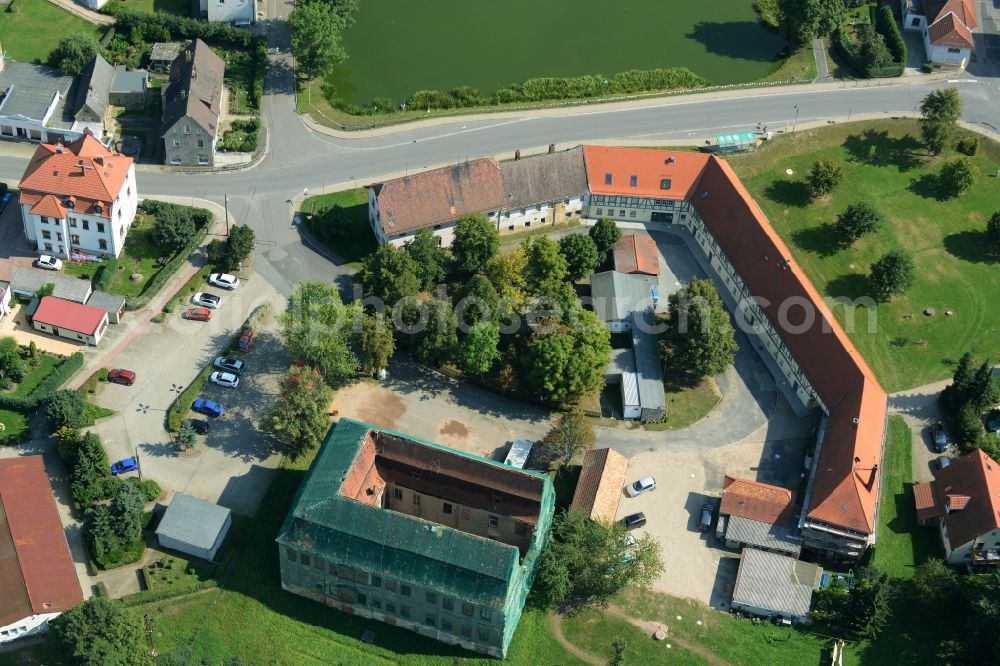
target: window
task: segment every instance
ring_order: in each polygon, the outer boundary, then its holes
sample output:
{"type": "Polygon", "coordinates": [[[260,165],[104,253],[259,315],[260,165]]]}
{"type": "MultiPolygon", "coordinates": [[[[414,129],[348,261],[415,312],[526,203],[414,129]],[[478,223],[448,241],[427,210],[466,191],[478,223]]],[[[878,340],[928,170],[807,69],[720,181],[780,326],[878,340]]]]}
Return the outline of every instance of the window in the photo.
{"type": "MultiPolygon", "coordinates": [[[[190,127],[187,125],[185,125],[184,128],[184,132],[186,133],[190,133],[190,127]]],[[[221,5],[221,2],[220,3],[221,5]]]]}
{"type": "Polygon", "coordinates": [[[913,17],[911,23],[911,27],[919,27],[920,25],[920,18],[918,17],[913,17]]]}
{"type": "Polygon", "coordinates": [[[530,227],[531,225],[531,221],[529,220],[525,222],[525,227],[530,227]]]}
{"type": "Polygon", "coordinates": [[[69,218],[69,225],[72,229],[77,227],[77,222],[76,218],[69,218]]]}
{"type": "Polygon", "coordinates": [[[410,611],[409,607],[405,605],[401,605],[399,613],[401,617],[408,618],[410,617],[410,611]]]}
{"type": "Polygon", "coordinates": [[[296,561],[296,552],[292,549],[287,547],[286,552],[286,558],[290,561],[296,561]]]}
{"type": "Polygon", "coordinates": [[[523,536],[527,535],[528,531],[528,526],[524,523],[519,522],[515,524],[515,534],[519,536],[523,536]]]}
{"type": "Polygon", "coordinates": [[[445,610],[449,610],[449,611],[453,610],[454,604],[454,600],[450,597],[446,596],[442,598],[442,606],[445,610]]]}
{"type": "Polygon", "coordinates": [[[603,214],[603,209],[599,208],[597,209],[596,210],[596,214],[600,216],[601,215],[603,214]]]}
{"type": "Polygon", "coordinates": [[[205,156],[201,156],[201,154],[198,158],[198,164],[204,166],[209,164],[209,159],[205,156]]]}
{"type": "Polygon", "coordinates": [[[371,575],[371,587],[381,587],[382,581],[381,576],[375,575],[371,575]]]}
{"type": "Polygon", "coordinates": [[[948,53],[954,53],[956,54],[961,52],[961,48],[949,47],[948,49],[948,53]]]}
{"type": "Polygon", "coordinates": [[[366,595],[362,593],[358,593],[357,596],[357,601],[356,603],[360,605],[367,605],[367,599],[366,595]]]}
{"type": "Polygon", "coordinates": [[[328,572],[332,575],[337,576],[338,566],[332,563],[329,564],[328,572]]]}
{"type": "Polygon", "coordinates": [[[625,211],[623,210],[619,210],[619,217],[624,217],[625,215],[625,211]]]}
{"type": "Polygon", "coordinates": [[[74,244],[78,244],[80,243],[80,239],[79,235],[73,234],[71,236],[71,242],[74,244]]]}
{"type": "Polygon", "coordinates": [[[514,225],[509,225],[508,228],[509,232],[510,231],[514,229],[514,225]]]}
{"type": "Polygon", "coordinates": [[[400,593],[404,596],[411,596],[412,590],[409,585],[401,584],[400,587],[400,593]]]}
{"type": "Polygon", "coordinates": [[[497,528],[498,526],[498,518],[495,516],[489,516],[488,521],[488,526],[491,528],[497,528]]]}
{"type": "Polygon", "coordinates": [[[369,581],[368,577],[368,573],[359,571],[355,573],[355,581],[360,585],[368,585],[369,581]]]}
{"type": "Polygon", "coordinates": [[[491,621],[492,616],[492,612],[490,608],[486,607],[482,607],[480,610],[480,619],[487,622],[491,621]]]}
{"type": "Polygon", "coordinates": [[[51,232],[48,230],[42,230],[42,235],[43,239],[50,240],[51,238],[51,232]]]}
{"type": "Polygon", "coordinates": [[[637,175],[631,175],[630,178],[630,187],[637,187],[637,175]]]}
{"type": "Polygon", "coordinates": [[[51,243],[45,243],[44,246],[47,251],[52,251],[53,249],[53,247],[51,243]]]}
{"type": "Polygon", "coordinates": [[[450,621],[444,618],[441,623],[441,630],[445,632],[452,632],[452,625],[450,621]]]}
{"type": "Polygon", "coordinates": [[[612,183],[613,178],[611,173],[610,172],[605,174],[605,178],[604,181],[605,185],[611,185],[612,183]]]}
{"type": "Polygon", "coordinates": [[[301,554],[300,557],[300,563],[306,566],[310,565],[310,556],[306,554],[301,554]]]}
{"type": "MultiPolygon", "coordinates": [[[[174,137],[173,142],[173,147],[180,147],[181,144],[179,139],[174,137]]],[[[180,159],[181,158],[175,158],[179,164],[180,159]]]]}
{"type": "Polygon", "coordinates": [[[97,230],[100,234],[105,232],[105,226],[103,222],[98,222],[97,225],[97,230]]]}
{"type": "Polygon", "coordinates": [[[90,223],[88,220],[84,219],[83,221],[82,219],[82,226],[83,230],[89,230],[90,228],[90,223]]]}
{"type": "Polygon", "coordinates": [[[467,637],[471,637],[471,625],[462,624],[460,628],[460,632],[462,636],[467,637]]]}
{"type": "Polygon", "coordinates": [[[428,626],[436,626],[436,617],[431,614],[426,614],[425,617],[424,624],[428,626]]]}
{"type": "Polygon", "coordinates": [[[401,489],[397,488],[393,490],[393,496],[395,500],[400,501],[404,498],[403,497],[401,489]]]}
{"type": "Polygon", "coordinates": [[[385,609],[387,613],[390,613],[395,614],[396,610],[395,604],[387,601],[385,605],[385,609]]]}
{"type": "Polygon", "coordinates": [[[669,190],[671,187],[671,179],[662,179],[660,182],[660,189],[663,190],[669,190]]]}
{"type": "Polygon", "coordinates": [[[438,596],[437,598],[437,593],[428,590],[425,594],[426,602],[430,604],[437,604],[438,596]]]}
{"type": "Polygon", "coordinates": [[[372,608],[377,610],[382,608],[382,603],[380,599],[378,598],[373,598],[371,602],[371,606],[372,608]]]}
{"type": "Polygon", "coordinates": [[[462,520],[470,520],[471,516],[471,510],[467,507],[462,507],[461,516],[462,520]]]}
{"type": "Polygon", "coordinates": [[[47,224],[50,222],[49,221],[48,217],[44,216],[41,216],[40,219],[41,223],[43,224],[47,224]]]}
{"type": "Polygon", "coordinates": [[[480,627],[478,630],[478,636],[479,640],[488,642],[490,639],[490,630],[486,628],[480,627]]]}
{"type": "Polygon", "coordinates": [[[636,212],[635,210],[631,210],[629,213],[629,216],[633,218],[637,217],[636,216],[636,212]]]}
{"type": "Polygon", "coordinates": [[[174,165],[180,165],[182,160],[181,160],[180,156],[173,156],[171,159],[171,164],[174,165]]]}
{"type": "Polygon", "coordinates": [[[385,589],[391,592],[397,592],[397,585],[396,581],[390,579],[385,581],[385,589]]]}
{"type": "Polygon", "coordinates": [[[420,495],[414,493],[412,497],[412,501],[413,505],[418,506],[420,506],[420,495]]]}
{"type": "Polygon", "coordinates": [[[108,249],[108,244],[106,240],[104,239],[99,239],[99,249],[106,250],[108,249]]]}
{"type": "Polygon", "coordinates": [[[463,602],[462,607],[462,614],[468,617],[472,617],[474,610],[474,606],[471,604],[463,602]]]}
{"type": "Polygon", "coordinates": [[[197,142],[197,147],[202,148],[204,147],[204,140],[202,139],[198,139],[197,142]]]}
{"type": "Polygon", "coordinates": [[[316,569],[323,570],[326,568],[326,564],[324,560],[319,557],[315,557],[313,561],[313,567],[316,569]]]}

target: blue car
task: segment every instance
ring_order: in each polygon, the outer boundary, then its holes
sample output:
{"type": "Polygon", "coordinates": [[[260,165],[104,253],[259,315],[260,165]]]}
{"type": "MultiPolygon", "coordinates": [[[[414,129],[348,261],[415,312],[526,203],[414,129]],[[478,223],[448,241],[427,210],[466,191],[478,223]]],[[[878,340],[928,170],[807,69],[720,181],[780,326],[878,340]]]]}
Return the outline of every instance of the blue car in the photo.
{"type": "Polygon", "coordinates": [[[130,457],[113,463],[110,467],[111,475],[118,475],[138,470],[138,460],[134,457],[130,457]]]}
{"type": "Polygon", "coordinates": [[[6,192],[0,199],[0,214],[2,214],[8,205],[12,198],[12,193],[6,192]]]}
{"type": "Polygon", "coordinates": [[[208,416],[219,417],[224,414],[224,407],[220,404],[202,397],[198,397],[193,403],[192,408],[194,411],[208,416]]]}

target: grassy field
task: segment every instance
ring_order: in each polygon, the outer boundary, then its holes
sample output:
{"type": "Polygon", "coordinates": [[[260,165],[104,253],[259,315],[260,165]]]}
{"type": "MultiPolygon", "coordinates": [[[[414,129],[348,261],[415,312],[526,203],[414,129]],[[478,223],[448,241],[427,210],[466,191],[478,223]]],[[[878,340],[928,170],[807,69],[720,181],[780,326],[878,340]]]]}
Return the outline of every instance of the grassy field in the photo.
{"type": "Polygon", "coordinates": [[[112,281],[109,289],[111,293],[123,296],[137,296],[142,293],[145,286],[160,269],[156,264],[157,259],[163,256],[158,246],[152,239],[153,217],[138,213],[127,234],[123,250],[119,258],[119,269],[112,281]],[[142,279],[132,282],[129,277],[134,273],[142,274],[142,279]]]}
{"type": "Polygon", "coordinates": [[[709,377],[703,378],[694,386],[688,386],[672,381],[668,371],[668,376],[665,381],[665,395],[667,407],[667,419],[662,423],[652,423],[643,425],[646,429],[659,430],[668,430],[685,428],[705,417],[721,401],[721,394],[713,378],[709,377]]]}
{"type": "Polygon", "coordinates": [[[191,17],[191,4],[189,0],[117,0],[129,8],[137,11],[152,12],[163,12],[180,16],[191,17]]]}
{"type": "Polygon", "coordinates": [[[27,416],[19,412],[11,411],[4,409],[0,409],[0,423],[4,424],[4,428],[0,435],[0,445],[19,442],[29,432],[29,425],[27,416]]]}
{"type": "Polygon", "coordinates": [[[610,660],[613,654],[612,642],[618,638],[626,642],[624,664],[669,664],[673,666],[701,665],[709,663],[704,658],[683,649],[669,640],[655,641],[643,631],[622,618],[608,614],[599,609],[589,609],[565,616],[561,624],[564,636],[577,647],[600,658],[610,660]]]}
{"type": "Polygon", "coordinates": [[[143,570],[148,590],[153,592],[180,591],[196,588],[200,582],[210,579],[215,573],[215,565],[196,558],[188,559],[180,555],[172,554],[161,558],[146,565],[143,570]]]}
{"type": "Polygon", "coordinates": [[[36,59],[44,62],[61,37],[71,33],[82,33],[98,39],[103,33],[103,29],[83,20],[44,0],[13,0],[13,11],[0,13],[0,41],[9,59],[25,62],[30,62],[36,59]]]}
{"type": "Polygon", "coordinates": [[[897,578],[911,578],[914,567],[932,557],[942,557],[940,539],[935,528],[918,526],[912,489],[912,432],[904,420],[896,415],[889,418],[889,428],[882,470],[882,501],[879,518],[878,538],[872,562],[884,571],[897,578]]]}
{"type": "Polygon", "coordinates": [[[825,296],[855,299],[868,296],[868,267],[889,249],[904,248],[915,257],[917,278],[910,292],[874,309],[838,306],[833,310],[886,389],[894,392],[948,377],[956,360],[968,349],[995,361],[1000,350],[1000,309],[993,303],[1000,287],[1000,271],[989,260],[984,247],[986,219],[1000,207],[1000,180],[993,177],[1000,162],[1000,145],[985,141],[974,161],[982,173],[975,186],[960,199],[942,199],[936,189],[936,175],[943,161],[956,157],[951,150],[938,157],[928,155],[920,142],[917,122],[909,120],[890,120],[843,125],[799,132],[767,142],[756,153],[732,158],[733,166],[819,291],[825,296]],[[850,249],[837,249],[832,222],[848,204],[859,199],[876,203],[888,221],[878,233],[860,240],[850,249]],[[812,200],[802,178],[818,157],[832,158],[845,165],[845,179],[830,197],[812,200]],[[924,316],[925,308],[935,308],[935,316],[924,316]]]}
{"type": "Polygon", "coordinates": [[[349,264],[358,262],[376,249],[377,243],[368,222],[368,191],[365,187],[309,197],[305,199],[300,208],[306,228],[321,242],[341,258],[344,262],[349,264]],[[334,206],[342,209],[339,217],[333,212],[334,206]]]}
{"type": "Polygon", "coordinates": [[[50,374],[54,371],[56,367],[62,363],[63,358],[55,355],[42,353],[39,357],[38,364],[30,371],[14,389],[10,394],[19,397],[26,397],[50,374]]]}

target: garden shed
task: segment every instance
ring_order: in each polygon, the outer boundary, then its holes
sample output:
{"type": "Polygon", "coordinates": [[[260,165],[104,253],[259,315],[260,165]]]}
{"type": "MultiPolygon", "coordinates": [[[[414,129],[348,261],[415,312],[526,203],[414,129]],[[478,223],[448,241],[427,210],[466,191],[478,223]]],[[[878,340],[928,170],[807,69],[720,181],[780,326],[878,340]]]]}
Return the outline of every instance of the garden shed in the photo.
{"type": "Polygon", "coordinates": [[[230,509],[181,493],[176,493],[155,530],[160,546],[208,560],[213,562],[231,526],[232,518],[230,509]]]}

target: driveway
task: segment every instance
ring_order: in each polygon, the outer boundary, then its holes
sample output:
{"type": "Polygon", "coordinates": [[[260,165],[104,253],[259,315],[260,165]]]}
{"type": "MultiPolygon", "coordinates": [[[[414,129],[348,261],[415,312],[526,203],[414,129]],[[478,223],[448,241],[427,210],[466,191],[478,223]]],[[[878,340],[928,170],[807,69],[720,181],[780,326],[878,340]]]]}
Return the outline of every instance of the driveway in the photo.
{"type": "Polygon", "coordinates": [[[284,308],[284,301],[266,281],[251,273],[236,292],[228,293],[211,288],[212,293],[221,293],[224,301],[209,323],[183,320],[179,313],[168,316],[163,324],[152,324],[107,365],[135,370],[138,378],[133,387],[101,384],[94,401],[117,412],[115,416],[103,419],[92,429],[101,435],[111,461],[139,453],[143,475],[156,480],[166,492],[160,501],[167,502],[174,491],[184,492],[227,507],[240,514],[253,514],[281,457],[266,437],[256,431],[256,425],[278,392],[278,379],[291,362],[274,332],[274,323],[259,333],[250,352],[246,354],[247,368],[238,388],[230,389],[208,384],[202,394],[225,405],[226,415],[212,421],[210,432],[191,450],[181,455],[165,428],[165,414],[176,397],[221,351],[252,310],[262,303],[270,302],[276,314],[284,308]]]}

